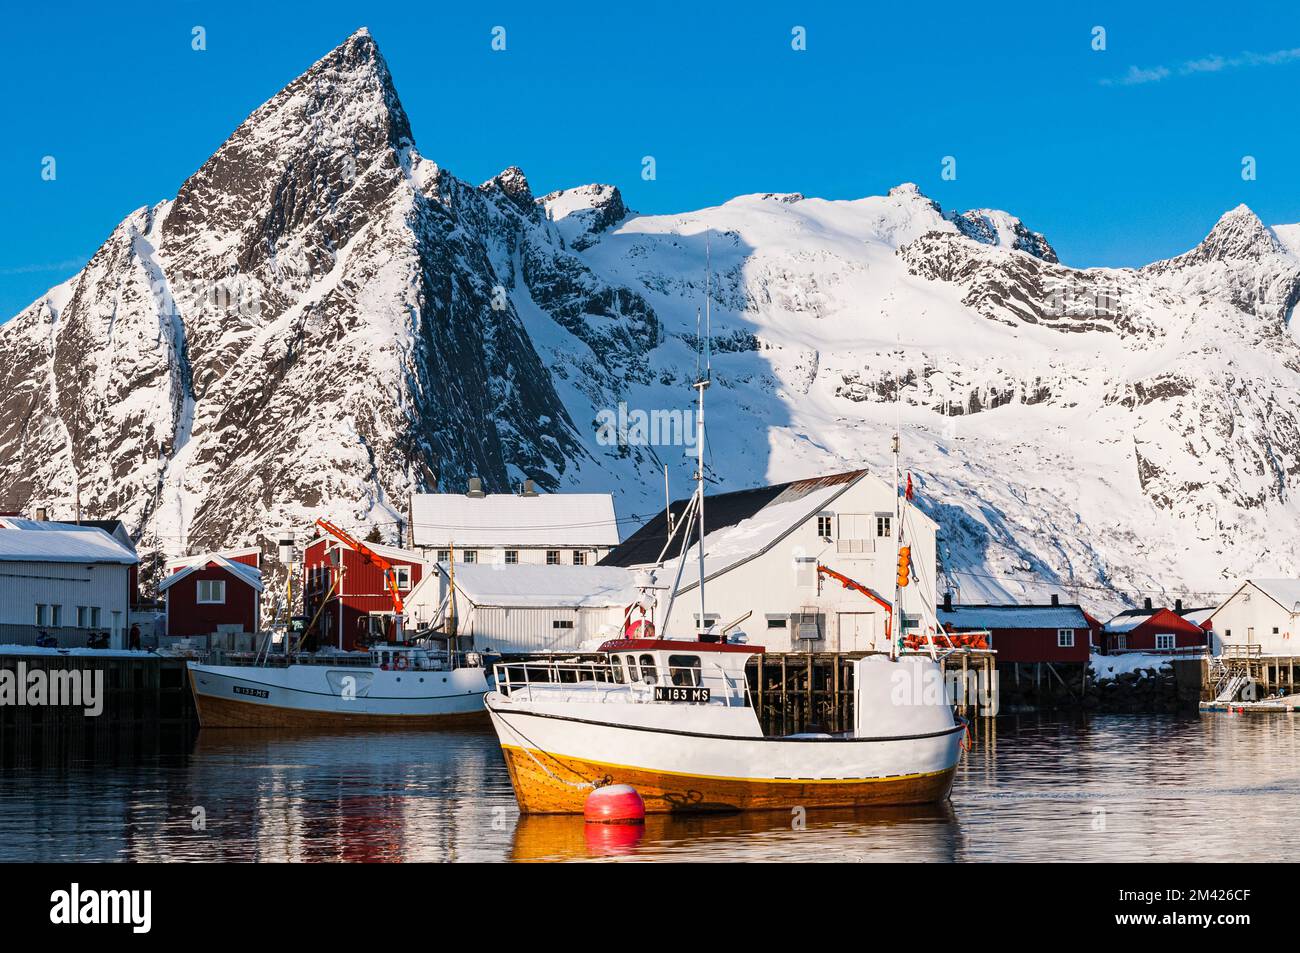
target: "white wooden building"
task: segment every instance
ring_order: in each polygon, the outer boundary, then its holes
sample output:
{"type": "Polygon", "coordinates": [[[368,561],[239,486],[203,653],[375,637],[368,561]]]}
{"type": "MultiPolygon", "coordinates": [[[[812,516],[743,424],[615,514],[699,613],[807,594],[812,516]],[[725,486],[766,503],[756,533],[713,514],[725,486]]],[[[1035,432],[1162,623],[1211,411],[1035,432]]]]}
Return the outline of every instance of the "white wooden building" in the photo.
{"type": "MultiPolygon", "coordinates": [[[[754,489],[705,496],[705,566],[706,626],[734,627],[752,642],[776,651],[862,651],[887,649],[885,609],[865,595],[818,571],[819,564],[864,585],[889,603],[893,600],[897,571],[895,501],[895,487],[864,469],[754,489]]],[[[936,524],[912,504],[903,504],[903,529],[911,554],[911,583],[903,590],[904,629],[919,625],[922,592],[932,614],[936,601],[936,524]]],[[[640,570],[654,565],[668,542],[668,514],[659,514],[614,550],[601,564],[640,570]]],[[[683,574],[681,588],[666,621],[662,596],[658,618],[662,632],[694,635],[699,629],[698,544],[693,542],[683,574]]],[[[681,539],[680,531],[658,576],[671,586],[681,539]]],[[[673,521],[681,519],[687,500],[672,504],[673,521]]]]}
{"type": "Polygon", "coordinates": [[[61,646],[84,647],[91,632],[109,632],[111,648],[124,648],[133,596],[133,574],[138,561],[134,552],[98,527],[5,518],[0,525],[0,643],[33,644],[39,632],[47,633],[61,646]]]}
{"type": "Polygon", "coordinates": [[[1259,645],[1261,654],[1300,656],[1300,579],[1251,579],[1246,582],[1209,616],[1216,655],[1227,645],[1259,645]]]}
{"type": "Polygon", "coordinates": [[[484,494],[473,480],[468,494],[415,494],[410,501],[411,543],[433,561],[448,562],[454,550],[456,562],[515,565],[594,565],[620,542],[613,501],[611,494],[565,493],[548,494],[535,492],[527,485],[521,494],[484,494]]]}
{"type": "Polygon", "coordinates": [[[444,561],[418,583],[405,600],[408,618],[416,629],[431,625],[445,626],[449,609],[453,609],[461,648],[486,654],[511,655],[578,651],[585,644],[618,636],[629,605],[638,600],[637,574],[620,568],[562,565],[454,564],[455,607],[447,604],[453,566],[444,561]]]}

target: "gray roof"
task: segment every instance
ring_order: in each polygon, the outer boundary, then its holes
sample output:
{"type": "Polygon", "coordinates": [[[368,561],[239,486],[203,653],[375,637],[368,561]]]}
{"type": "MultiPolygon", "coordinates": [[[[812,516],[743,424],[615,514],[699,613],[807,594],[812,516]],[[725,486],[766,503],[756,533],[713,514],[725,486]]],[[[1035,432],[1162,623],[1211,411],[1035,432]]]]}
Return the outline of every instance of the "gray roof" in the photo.
{"type": "Polygon", "coordinates": [[[940,623],[956,628],[1001,629],[1045,629],[1058,628],[1085,629],[1089,627],[1087,620],[1081,608],[1076,605],[972,605],[966,606],[956,605],[950,611],[940,607],[937,613],[940,623]]]}

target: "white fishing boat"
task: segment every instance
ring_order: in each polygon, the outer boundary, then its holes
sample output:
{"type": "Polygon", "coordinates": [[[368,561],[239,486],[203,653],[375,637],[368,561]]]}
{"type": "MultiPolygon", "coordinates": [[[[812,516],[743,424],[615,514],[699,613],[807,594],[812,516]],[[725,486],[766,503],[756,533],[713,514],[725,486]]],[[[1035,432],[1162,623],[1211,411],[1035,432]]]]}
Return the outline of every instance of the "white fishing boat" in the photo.
{"type": "Polygon", "coordinates": [[[272,657],[268,647],[253,665],[226,665],[188,662],[188,672],[200,723],[203,728],[250,728],[265,727],[307,729],[372,728],[434,728],[483,721],[483,698],[489,687],[486,674],[475,655],[458,655],[449,640],[441,651],[431,649],[432,642],[416,643],[404,640],[403,620],[404,606],[393,566],[372,548],[325,520],[316,520],[320,526],[382,570],[395,608],[390,639],[370,647],[367,656],[355,653],[295,654],[286,632],[283,657],[272,657]]]}
{"type": "Polygon", "coordinates": [[[359,665],[345,656],[319,656],[310,661],[284,665],[214,665],[188,662],[189,674],[201,727],[208,728],[242,728],[265,727],[313,729],[388,727],[403,728],[444,727],[483,720],[483,697],[488,688],[485,669],[478,666],[451,667],[446,656],[416,645],[388,643],[373,647],[359,665]]]}
{"type": "MultiPolygon", "coordinates": [[[[592,658],[497,665],[494,690],[484,698],[506,760],[520,810],[527,814],[582,813],[591,790],[613,784],[629,784],[639,793],[648,813],[923,804],[947,799],[963,747],[965,725],[954,717],[932,638],[925,652],[905,654],[900,630],[891,636],[889,652],[863,656],[854,666],[853,730],[835,734],[766,735],[749,693],[745,662],[761,649],[708,633],[686,639],[638,637],[607,641],[592,658]]],[[[698,519],[699,619],[705,620],[704,393],[709,384],[707,356],[697,380],[696,490],[683,516],[681,556],[662,619],[669,619],[688,554],[692,527],[698,519]]],[[[898,534],[899,588],[908,584],[910,551],[898,534]]],[[[940,631],[931,605],[929,633],[940,631]]],[[[652,620],[635,635],[656,633],[652,620]]],[[[894,438],[896,488],[898,436],[894,438]]]]}

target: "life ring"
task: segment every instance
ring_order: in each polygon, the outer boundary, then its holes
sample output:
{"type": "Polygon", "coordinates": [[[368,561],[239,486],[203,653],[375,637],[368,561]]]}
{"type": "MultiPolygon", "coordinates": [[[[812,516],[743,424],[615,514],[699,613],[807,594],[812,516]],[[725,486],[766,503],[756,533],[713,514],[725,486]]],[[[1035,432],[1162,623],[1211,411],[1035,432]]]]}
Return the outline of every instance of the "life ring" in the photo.
{"type": "Polygon", "coordinates": [[[408,667],[408,663],[405,655],[398,655],[394,662],[394,669],[398,671],[405,671],[408,667]]]}
{"type": "Polygon", "coordinates": [[[655,634],[655,628],[653,623],[644,618],[629,622],[625,628],[624,635],[625,638],[653,638],[655,634]]]}

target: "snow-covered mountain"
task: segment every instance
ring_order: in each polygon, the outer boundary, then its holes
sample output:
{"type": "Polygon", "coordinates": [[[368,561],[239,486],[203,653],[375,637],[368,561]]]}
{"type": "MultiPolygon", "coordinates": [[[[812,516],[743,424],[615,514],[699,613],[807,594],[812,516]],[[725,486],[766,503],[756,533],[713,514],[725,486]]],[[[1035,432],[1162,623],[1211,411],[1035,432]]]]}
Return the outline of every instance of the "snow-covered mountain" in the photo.
{"type": "Polygon", "coordinates": [[[1300,472],[1300,346],[1289,322],[1300,288],[1300,226],[1266,227],[1244,206],[1227,213],[1195,250],[1141,269],[1068,269],[1045,238],[1005,211],[945,212],[910,184],[858,201],[829,201],[792,194],[744,195],[718,207],[672,216],[637,216],[612,185],[586,185],[536,198],[516,167],[475,188],[420,155],[385,64],[369,34],[360,30],[250,116],[171,200],[137,210],[121,223],[84,269],[0,328],[0,498],[67,511],[76,492],[91,515],[122,515],[149,553],[169,554],[244,541],[325,515],[397,538],[412,490],[461,490],[471,474],[502,491],[530,476],[545,488],[615,491],[625,534],[663,503],[662,466],[683,495],[690,467],[680,428],[658,445],[610,442],[610,416],[689,409],[709,257],[713,385],[708,391],[710,479],[729,489],[864,465],[892,469],[888,438],[898,417],[922,503],[942,526],[941,559],[966,600],[1062,588],[1103,609],[1145,591],[1209,598],[1241,575],[1300,572],[1300,509],[1291,491],[1300,472]]]}

